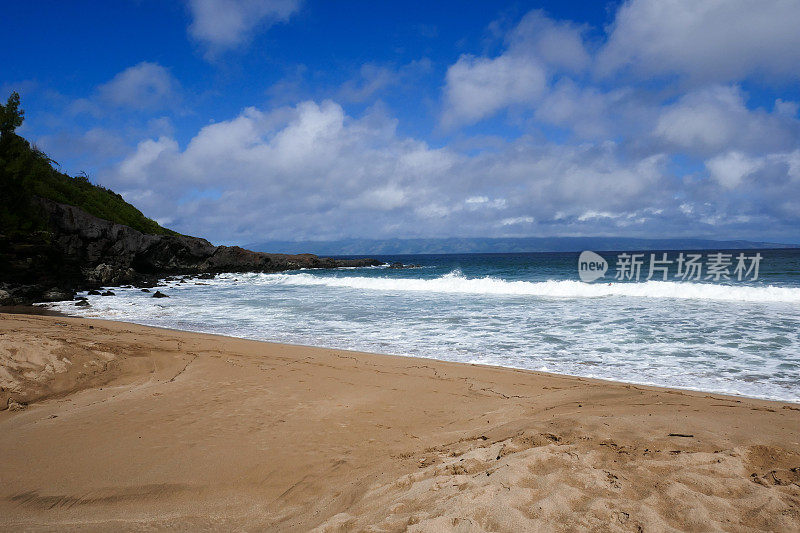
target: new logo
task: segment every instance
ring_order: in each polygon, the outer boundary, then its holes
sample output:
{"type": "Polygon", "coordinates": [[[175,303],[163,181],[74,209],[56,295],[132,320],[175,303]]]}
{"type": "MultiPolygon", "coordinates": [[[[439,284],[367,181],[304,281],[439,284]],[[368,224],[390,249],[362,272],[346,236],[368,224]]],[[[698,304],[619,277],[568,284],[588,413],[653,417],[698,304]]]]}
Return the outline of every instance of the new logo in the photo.
{"type": "Polygon", "coordinates": [[[579,257],[578,264],[578,270],[581,281],[588,283],[592,282],[604,276],[608,269],[608,264],[604,258],[596,253],[588,250],[582,252],[579,257]]]}

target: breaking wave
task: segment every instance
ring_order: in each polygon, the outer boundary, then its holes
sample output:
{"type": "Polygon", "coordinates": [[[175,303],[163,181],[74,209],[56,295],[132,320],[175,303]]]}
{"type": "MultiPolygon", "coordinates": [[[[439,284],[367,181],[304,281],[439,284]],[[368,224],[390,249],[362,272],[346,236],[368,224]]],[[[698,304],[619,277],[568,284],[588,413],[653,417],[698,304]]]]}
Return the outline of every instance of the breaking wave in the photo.
{"type": "Polygon", "coordinates": [[[662,281],[649,281],[637,283],[599,283],[591,284],[570,280],[552,280],[539,282],[527,281],[513,281],[492,277],[468,278],[456,270],[437,278],[428,279],[346,276],[336,277],[318,276],[304,273],[294,274],[262,274],[254,281],[270,285],[319,286],[365,290],[402,292],[406,291],[457,294],[485,295],[526,296],[561,298],[573,298],[622,297],[688,299],[726,301],[800,303],[800,288],[784,287],[662,281]]]}

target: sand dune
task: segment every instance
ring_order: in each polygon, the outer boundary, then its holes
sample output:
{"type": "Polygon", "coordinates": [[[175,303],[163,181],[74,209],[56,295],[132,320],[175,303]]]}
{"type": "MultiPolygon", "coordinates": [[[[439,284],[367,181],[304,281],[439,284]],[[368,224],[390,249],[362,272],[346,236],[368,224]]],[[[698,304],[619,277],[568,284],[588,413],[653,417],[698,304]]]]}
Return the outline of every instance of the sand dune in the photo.
{"type": "Polygon", "coordinates": [[[601,530],[605,531],[696,530],[800,530],[800,406],[693,392],[651,388],[515,370],[266,343],[81,319],[0,314],[0,406],[13,406],[0,412],[0,529],[179,529],[439,531],[601,530]]]}

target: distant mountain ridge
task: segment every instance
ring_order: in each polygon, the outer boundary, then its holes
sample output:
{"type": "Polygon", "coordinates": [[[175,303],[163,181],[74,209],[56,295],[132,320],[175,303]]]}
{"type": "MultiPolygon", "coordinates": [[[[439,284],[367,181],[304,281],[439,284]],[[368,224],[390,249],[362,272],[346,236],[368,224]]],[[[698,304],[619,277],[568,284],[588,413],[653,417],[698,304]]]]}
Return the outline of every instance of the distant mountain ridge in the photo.
{"type": "Polygon", "coordinates": [[[316,253],[328,255],[359,255],[363,254],[384,255],[465,253],[514,253],[537,252],[578,252],[583,250],[608,251],[682,250],[783,248],[794,248],[798,245],[741,240],[681,239],[656,239],[613,237],[527,237],[523,238],[472,238],[388,239],[384,240],[370,239],[348,239],[333,241],[270,241],[245,245],[248,249],[276,253],[297,253],[303,250],[312,250],[316,253]]]}

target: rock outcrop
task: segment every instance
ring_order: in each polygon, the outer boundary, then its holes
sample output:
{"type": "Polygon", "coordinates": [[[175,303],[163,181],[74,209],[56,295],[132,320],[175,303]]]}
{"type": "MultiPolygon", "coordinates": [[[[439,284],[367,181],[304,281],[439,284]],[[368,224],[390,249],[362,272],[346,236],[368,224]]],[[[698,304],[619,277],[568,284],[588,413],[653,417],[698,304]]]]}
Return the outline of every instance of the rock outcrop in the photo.
{"type": "Polygon", "coordinates": [[[224,272],[274,272],[304,268],[327,268],[380,265],[379,261],[371,259],[343,259],[321,258],[311,254],[284,255],[250,251],[237,246],[215,246],[205,239],[181,235],[148,235],[126,226],[95,217],[76,207],[38,198],[36,202],[49,218],[50,231],[15,239],[0,235],[0,298],[6,303],[27,303],[34,301],[72,298],[73,290],[128,283],[151,284],[157,277],[172,274],[212,274],[224,272]]]}

